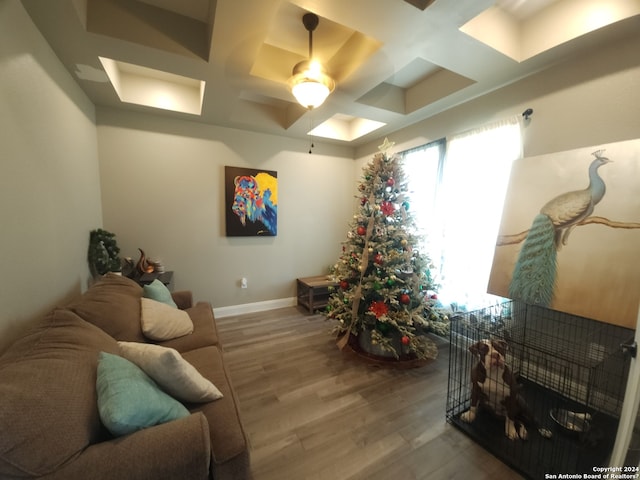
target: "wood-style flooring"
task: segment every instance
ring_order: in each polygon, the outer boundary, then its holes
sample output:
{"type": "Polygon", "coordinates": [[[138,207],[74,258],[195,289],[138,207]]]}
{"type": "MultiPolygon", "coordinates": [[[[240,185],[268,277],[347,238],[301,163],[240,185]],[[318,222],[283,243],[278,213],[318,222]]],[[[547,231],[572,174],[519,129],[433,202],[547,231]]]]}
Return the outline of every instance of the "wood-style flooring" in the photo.
{"type": "Polygon", "coordinates": [[[400,370],[375,367],[339,350],[330,334],[331,323],[320,315],[309,315],[296,306],[271,311],[217,319],[226,361],[239,399],[242,417],[251,445],[251,463],[254,480],[359,480],[522,479],[519,475],[445,421],[445,409],[448,368],[448,345],[439,338],[439,358],[435,361],[418,369],[400,370]]]}

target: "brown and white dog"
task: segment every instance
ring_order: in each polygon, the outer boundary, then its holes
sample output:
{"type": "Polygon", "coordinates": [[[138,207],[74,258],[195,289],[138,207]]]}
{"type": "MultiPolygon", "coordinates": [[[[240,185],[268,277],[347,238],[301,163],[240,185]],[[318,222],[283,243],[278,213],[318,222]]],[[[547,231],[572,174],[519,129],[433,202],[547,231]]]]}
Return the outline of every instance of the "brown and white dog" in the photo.
{"type": "MultiPolygon", "coordinates": [[[[470,346],[469,351],[480,360],[472,369],[471,374],[472,388],[470,409],[461,415],[461,420],[470,424],[475,420],[478,407],[486,407],[496,415],[505,417],[505,435],[512,440],[519,438],[523,440],[527,439],[528,433],[525,425],[535,425],[533,417],[518,392],[520,387],[511,371],[505,362],[507,344],[500,340],[482,340],[470,346]]],[[[539,429],[540,434],[547,438],[551,436],[551,431],[544,429],[539,429]]]]}

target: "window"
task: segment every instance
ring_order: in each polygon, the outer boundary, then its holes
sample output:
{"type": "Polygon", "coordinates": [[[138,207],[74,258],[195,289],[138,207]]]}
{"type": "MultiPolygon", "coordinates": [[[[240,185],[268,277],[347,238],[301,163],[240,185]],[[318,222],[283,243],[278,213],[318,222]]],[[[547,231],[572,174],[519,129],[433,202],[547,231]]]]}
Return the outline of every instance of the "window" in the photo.
{"type": "Polygon", "coordinates": [[[442,139],[402,153],[404,174],[409,179],[410,201],[410,209],[413,213],[415,222],[422,241],[418,247],[426,252],[432,261],[433,265],[432,272],[440,276],[442,261],[442,221],[441,212],[438,206],[438,193],[441,182],[443,164],[445,156],[445,140],[442,139]]]}
{"type": "Polygon", "coordinates": [[[440,284],[439,297],[444,305],[455,303],[468,309],[482,308],[496,302],[499,298],[486,293],[487,286],[512,162],[522,156],[520,125],[517,117],[454,136],[444,141],[436,142],[403,153],[403,157],[411,194],[411,203],[417,225],[427,237],[424,247],[435,265],[436,282],[440,284]]]}

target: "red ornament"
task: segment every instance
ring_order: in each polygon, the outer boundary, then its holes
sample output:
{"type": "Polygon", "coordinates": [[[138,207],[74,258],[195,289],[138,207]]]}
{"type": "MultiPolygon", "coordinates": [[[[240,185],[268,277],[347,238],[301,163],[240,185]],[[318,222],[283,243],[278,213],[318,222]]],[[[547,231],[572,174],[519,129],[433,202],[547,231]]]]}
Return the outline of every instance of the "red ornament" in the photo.
{"type": "Polygon", "coordinates": [[[375,314],[376,318],[379,318],[387,313],[388,313],[388,307],[384,302],[380,301],[374,301],[370,306],[369,310],[375,314]]]}
{"type": "Polygon", "coordinates": [[[391,177],[389,178],[388,178],[386,183],[388,187],[389,186],[393,186],[395,184],[395,180],[391,177]]]}
{"type": "Polygon", "coordinates": [[[357,229],[357,234],[363,236],[366,234],[366,228],[363,226],[358,226],[357,229]]]}
{"type": "Polygon", "coordinates": [[[364,206],[367,202],[368,201],[366,197],[362,197],[361,200],[361,205],[364,206]]]}
{"type": "Polygon", "coordinates": [[[409,295],[405,293],[400,295],[400,302],[403,304],[407,305],[410,303],[411,299],[409,295]]]}
{"type": "Polygon", "coordinates": [[[388,216],[393,214],[395,210],[395,209],[394,205],[390,202],[386,201],[383,201],[380,206],[380,208],[384,215],[388,216]]]}
{"type": "Polygon", "coordinates": [[[374,257],[374,263],[381,265],[383,261],[383,256],[379,253],[377,253],[374,257]]]}
{"type": "Polygon", "coordinates": [[[405,345],[409,345],[410,343],[410,338],[407,336],[403,336],[401,339],[402,344],[405,345]]]}
{"type": "Polygon", "coordinates": [[[349,283],[345,280],[344,280],[340,282],[340,288],[344,290],[348,289],[349,287],[349,283]]]}

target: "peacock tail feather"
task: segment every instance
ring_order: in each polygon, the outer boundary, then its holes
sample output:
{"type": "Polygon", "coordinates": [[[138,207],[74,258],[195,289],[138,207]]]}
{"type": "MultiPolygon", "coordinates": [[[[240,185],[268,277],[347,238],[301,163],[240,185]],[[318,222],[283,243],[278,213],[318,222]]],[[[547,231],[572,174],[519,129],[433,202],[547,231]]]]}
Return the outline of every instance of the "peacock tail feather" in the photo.
{"type": "Polygon", "coordinates": [[[557,253],[554,241],[555,231],[552,221],[547,215],[538,214],[535,218],[519,254],[513,273],[509,289],[509,296],[513,299],[517,299],[533,304],[550,307],[552,301],[556,274],[556,257],[557,253]]]}

